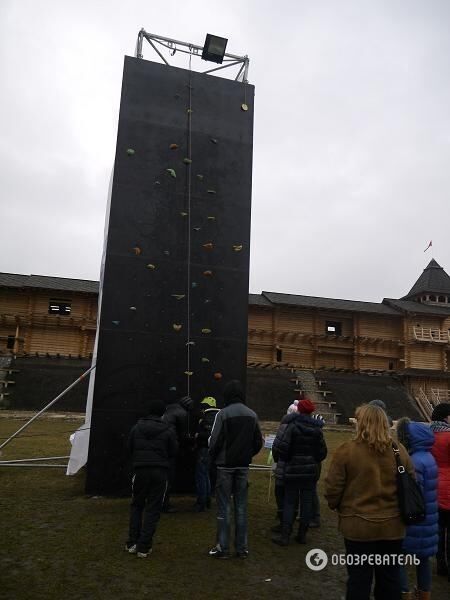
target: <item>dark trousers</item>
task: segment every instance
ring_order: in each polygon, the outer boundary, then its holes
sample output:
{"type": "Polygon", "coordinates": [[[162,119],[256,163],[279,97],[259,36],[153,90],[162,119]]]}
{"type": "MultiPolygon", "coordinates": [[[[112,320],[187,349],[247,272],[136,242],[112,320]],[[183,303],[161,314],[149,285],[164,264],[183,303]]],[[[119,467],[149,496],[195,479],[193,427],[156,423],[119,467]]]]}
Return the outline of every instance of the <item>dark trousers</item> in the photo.
{"type": "MultiPolygon", "coordinates": [[[[375,579],[374,596],[375,600],[401,600],[401,590],[400,567],[397,560],[391,558],[390,565],[371,565],[366,562],[362,565],[347,565],[348,578],[346,600],[369,600],[374,575],[375,579]]],[[[345,539],[346,555],[394,555],[398,557],[402,552],[402,540],[388,540],[369,542],[352,541],[345,539]]]]}
{"type": "Polygon", "coordinates": [[[449,570],[449,576],[450,574],[450,510],[439,509],[439,541],[437,557],[438,564],[442,569],[445,565],[449,570]]]}
{"type": "Polygon", "coordinates": [[[204,509],[211,495],[211,486],[209,472],[210,466],[210,462],[208,448],[199,448],[197,452],[197,456],[195,472],[195,478],[197,498],[197,504],[204,509]]]}
{"type": "Polygon", "coordinates": [[[132,499],[130,509],[130,517],[128,545],[137,544],[137,550],[140,552],[147,552],[152,546],[152,541],[160,515],[167,486],[167,478],[168,474],[167,469],[143,467],[135,470],[132,481],[132,499]]]}
{"type": "Polygon", "coordinates": [[[284,498],[283,505],[282,526],[285,531],[291,531],[293,526],[298,507],[299,500],[300,498],[300,516],[301,524],[306,527],[309,526],[312,516],[314,489],[306,489],[300,488],[300,482],[287,480],[284,486],[284,498]]]}
{"type": "Polygon", "coordinates": [[[169,468],[167,472],[167,487],[166,492],[164,497],[163,508],[165,510],[170,508],[170,493],[173,487],[175,481],[176,471],[176,460],[175,458],[171,460],[169,468]]]}
{"type": "MultiPolygon", "coordinates": [[[[285,493],[285,486],[283,481],[276,481],[275,486],[275,496],[277,508],[277,515],[281,523],[282,519],[285,493]]],[[[317,484],[313,491],[311,513],[309,521],[313,521],[320,522],[320,502],[318,497],[317,484]]],[[[301,519],[302,511],[301,504],[300,505],[300,511],[298,510],[302,495],[302,490],[300,490],[294,506],[294,513],[299,512],[299,519],[301,519]]],[[[305,512],[304,508],[302,512],[305,512]]]]}

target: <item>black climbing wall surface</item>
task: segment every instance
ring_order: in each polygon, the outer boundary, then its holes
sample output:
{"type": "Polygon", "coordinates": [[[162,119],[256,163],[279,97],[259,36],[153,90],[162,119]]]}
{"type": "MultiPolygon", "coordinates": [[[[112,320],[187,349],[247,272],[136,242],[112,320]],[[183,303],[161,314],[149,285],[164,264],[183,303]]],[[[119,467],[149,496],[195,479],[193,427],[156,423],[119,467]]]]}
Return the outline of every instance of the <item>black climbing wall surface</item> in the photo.
{"type": "MultiPolygon", "coordinates": [[[[197,403],[205,395],[215,396],[220,404],[223,387],[227,380],[237,378],[245,382],[246,364],[254,87],[241,83],[125,56],[123,81],[104,277],[86,488],[88,493],[122,494],[130,487],[125,447],[128,432],[139,416],[145,415],[148,398],[159,397],[165,400],[190,394],[197,403]]],[[[178,489],[188,489],[192,484],[192,456],[186,456],[178,480],[178,489]]]]}

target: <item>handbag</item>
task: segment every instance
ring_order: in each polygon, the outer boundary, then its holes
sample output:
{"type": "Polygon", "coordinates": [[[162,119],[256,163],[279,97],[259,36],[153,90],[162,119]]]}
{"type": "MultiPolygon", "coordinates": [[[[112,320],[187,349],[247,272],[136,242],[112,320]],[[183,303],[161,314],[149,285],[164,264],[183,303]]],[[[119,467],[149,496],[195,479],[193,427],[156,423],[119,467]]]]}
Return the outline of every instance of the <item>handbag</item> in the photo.
{"type": "Polygon", "coordinates": [[[392,446],[396,461],[397,469],[396,474],[398,497],[400,511],[403,522],[407,525],[411,525],[422,522],[426,516],[426,510],[425,503],[422,491],[415,479],[409,474],[401,463],[400,458],[400,453],[398,447],[392,442],[392,446]]]}

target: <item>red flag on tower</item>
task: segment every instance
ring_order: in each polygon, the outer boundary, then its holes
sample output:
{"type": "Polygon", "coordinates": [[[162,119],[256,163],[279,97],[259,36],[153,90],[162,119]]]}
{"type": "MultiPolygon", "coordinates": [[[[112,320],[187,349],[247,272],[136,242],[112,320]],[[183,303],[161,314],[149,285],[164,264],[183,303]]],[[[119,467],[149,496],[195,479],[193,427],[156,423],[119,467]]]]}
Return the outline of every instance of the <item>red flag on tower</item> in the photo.
{"type": "Polygon", "coordinates": [[[432,248],[432,242],[431,240],[425,249],[424,252],[426,252],[431,246],[432,248]]]}

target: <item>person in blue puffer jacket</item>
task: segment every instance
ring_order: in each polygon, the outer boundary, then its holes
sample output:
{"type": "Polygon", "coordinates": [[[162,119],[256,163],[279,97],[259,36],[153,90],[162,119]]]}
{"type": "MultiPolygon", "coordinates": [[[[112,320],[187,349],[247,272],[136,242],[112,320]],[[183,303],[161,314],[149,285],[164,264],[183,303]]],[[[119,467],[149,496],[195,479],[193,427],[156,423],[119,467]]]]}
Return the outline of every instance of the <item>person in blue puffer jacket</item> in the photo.
{"type": "MultiPolygon", "coordinates": [[[[411,525],[406,528],[406,534],[403,544],[404,553],[414,555],[421,561],[416,568],[418,592],[418,598],[422,600],[430,598],[431,588],[431,569],[430,558],[436,554],[438,545],[438,507],[437,500],[438,468],[431,451],[434,441],[434,435],[428,424],[416,422],[411,422],[407,417],[397,421],[397,433],[398,441],[404,445],[411,456],[415,469],[417,481],[423,491],[426,507],[426,517],[424,521],[415,525],[411,525]]],[[[402,567],[402,597],[406,600],[413,597],[409,591],[406,567],[402,567]]]]}

